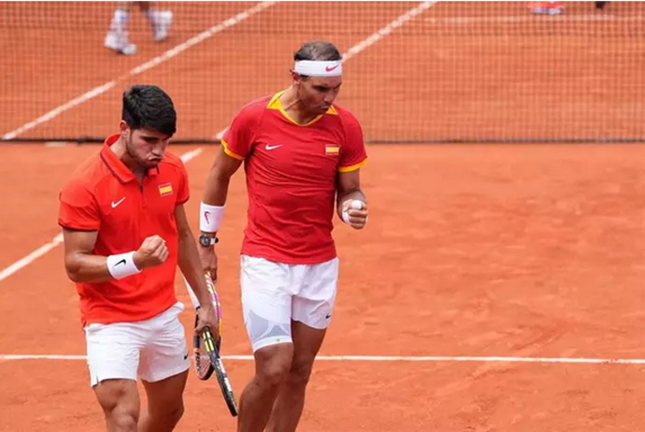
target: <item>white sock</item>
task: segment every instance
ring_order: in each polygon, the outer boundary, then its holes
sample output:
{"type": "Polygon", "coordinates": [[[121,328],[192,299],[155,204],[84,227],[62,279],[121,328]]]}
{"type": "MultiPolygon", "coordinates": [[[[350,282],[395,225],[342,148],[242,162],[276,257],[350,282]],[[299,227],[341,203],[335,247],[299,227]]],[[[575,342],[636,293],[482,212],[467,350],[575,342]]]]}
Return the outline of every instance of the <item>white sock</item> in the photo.
{"type": "Polygon", "coordinates": [[[126,31],[129,19],[129,12],[122,10],[115,10],[111,25],[111,30],[117,32],[121,32],[126,31]]]}
{"type": "Polygon", "coordinates": [[[144,13],[148,20],[149,20],[152,22],[154,22],[155,18],[156,10],[155,12],[154,8],[150,7],[144,13]]]}

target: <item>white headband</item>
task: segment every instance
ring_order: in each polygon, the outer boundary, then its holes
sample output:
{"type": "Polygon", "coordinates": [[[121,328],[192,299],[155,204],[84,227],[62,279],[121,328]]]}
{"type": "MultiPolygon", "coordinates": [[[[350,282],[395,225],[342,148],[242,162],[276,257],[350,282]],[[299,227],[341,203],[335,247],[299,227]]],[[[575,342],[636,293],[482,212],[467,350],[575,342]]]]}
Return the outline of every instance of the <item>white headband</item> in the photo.
{"type": "Polygon", "coordinates": [[[316,61],[303,60],[299,61],[296,61],[294,69],[298,74],[307,76],[318,77],[340,76],[342,73],[342,61],[316,61]]]}

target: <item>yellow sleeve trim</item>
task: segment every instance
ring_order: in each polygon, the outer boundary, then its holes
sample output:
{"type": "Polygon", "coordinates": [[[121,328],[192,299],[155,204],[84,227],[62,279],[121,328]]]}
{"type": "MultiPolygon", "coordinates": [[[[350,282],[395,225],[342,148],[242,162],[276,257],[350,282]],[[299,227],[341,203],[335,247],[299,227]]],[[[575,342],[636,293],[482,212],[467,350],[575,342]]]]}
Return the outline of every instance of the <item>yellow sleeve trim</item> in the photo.
{"type": "Polygon", "coordinates": [[[339,167],[338,170],[340,172],[351,172],[357,170],[363,166],[367,164],[367,159],[364,159],[363,161],[357,164],[351,166],[343,167],[339,167]]]}
{"type": "Polygon", "coordinates": [[[224,140],[222,138],[221,143],[222,145],[225,153],[229,156],[235,159],[239,160],[243,160],[246,158],[233,152],[228,148],[228,143],[224,140]]]}

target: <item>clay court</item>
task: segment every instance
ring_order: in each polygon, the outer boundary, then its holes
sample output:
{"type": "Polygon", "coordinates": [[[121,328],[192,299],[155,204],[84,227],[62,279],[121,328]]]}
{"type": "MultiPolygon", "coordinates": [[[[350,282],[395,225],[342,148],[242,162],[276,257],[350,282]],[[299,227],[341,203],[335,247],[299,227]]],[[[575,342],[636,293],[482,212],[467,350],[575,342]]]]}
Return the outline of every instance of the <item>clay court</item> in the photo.
{"type": "MultiPolygon", "coordinates": [[[[466,431],[470,432],[633,431],[644,429],[645,316],[641,295],[645,273],[645,162],[639,106],[644,96],[641,22],[615,8],[612,22],[570,18],[593,14],[593,2],[571,4],[559,20],[529,27],[527,12],[524,3],[496,4],[493,13],[481,4],[411,3],[381,4],[244,4],[210,5],[207,29],[255,6],[251,15],[169,59],[133,75],[132,71],[200,32],[177,12],[172,40],[158,47],[141,35],[137,57],[118,57],[100,49],[109,15],[97,27],[70,34],[54,48],[32,53],[17,49],[4,58],[15,67],[2,70],[0,134],[35,139],[107,135],[118,125],[121,91],[134,82],[158,83],[174,97],[180,117],[178,139],[215,138],[239,108],[251,98],[287,87],[291,52],[305,39],[325,36],[347,52],[410,11],[418,11],[348,59],[340,104],[352,110],[363,123],[367,140],[388,143],[368,145],[369,164],[360,171],[370,207],[369,228],[357,233],[337,220],[334,233],[341,262],[340,293],[330,329],[314,371],[299,432],[466,431]],[[81,74],[58,71],[66,49],[84,53],[92,60],[81,74]],[[245,56],[263,28],[271,54],[245,56]],[[304,16],[320,17],[307,23],[298,22],[293,33],[279,32],[279,23],[304,16]],[[111,81],[113,87],[68,107],[69,101],[111,81]],[[630,27],[624,34],[591,37],[620,25],[630,27]],[[45,121],[33,122],[57,107],[65,107],[45,121]],[[359,19],[362,34],[346,30],[359,19]],[[577,58],[586,68],[570,67],[577,58]],[[466,141],[470,144],[422,145],[466,141]],[[380,74],[378,64],[391,64],[380,74]]],[[[90,388],[76,290],[65,274],[58,216],[58,193],[73,170],[100,148],[96,145],[0,143],[0,181],[4,184],[0,214],[0,326],[0,432],[104,431],[103,415],[90,388]]],[[[245,182],[241,170],[232,183],[218,251],[220,266],[219,292],[224,308],[223,352],[229,376],[238,395],[254,372],[239,299],[239,252],[246,220],[245,182]]],[[[186,411],[177,431],[229,431],[235,428],[215,381],[200,382],[191,371],[185,397],[186,411]]],[[[172,145],[170,151],[183,156],[191,182],[190,221],[195,230],[204,183],[217,148],[207,144],[172,145]]],[[[46,29],[12,28],[0,28],[0,45],[17,43],[34,49],[34,40],[48,37],[46,29]]],[[[14,16],[26,5],[1,3],[0,17],[14,16]]],[[[90,17],[90,4],[58,6],[90,17]]],[[[186,308],[181,319],[190,332],[194,315],[186,308]]],[[[178,274],[177,298],[190,305],[178,274]]],[[[53,3],[38,6],[57,14],[53,3]]]]}

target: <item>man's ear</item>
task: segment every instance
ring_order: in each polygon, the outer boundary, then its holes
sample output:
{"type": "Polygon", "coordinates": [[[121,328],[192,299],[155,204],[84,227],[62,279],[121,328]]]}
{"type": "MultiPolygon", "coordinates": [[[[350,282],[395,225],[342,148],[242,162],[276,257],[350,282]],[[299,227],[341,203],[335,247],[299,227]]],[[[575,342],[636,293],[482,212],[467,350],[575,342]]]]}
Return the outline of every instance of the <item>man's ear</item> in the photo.
{"type": "Polygon", "coordinates": [[[302,76],[293,70],[290,71],[292,75],[293,85],[297,87],[300,86],[303,80],[302,76]]]}

